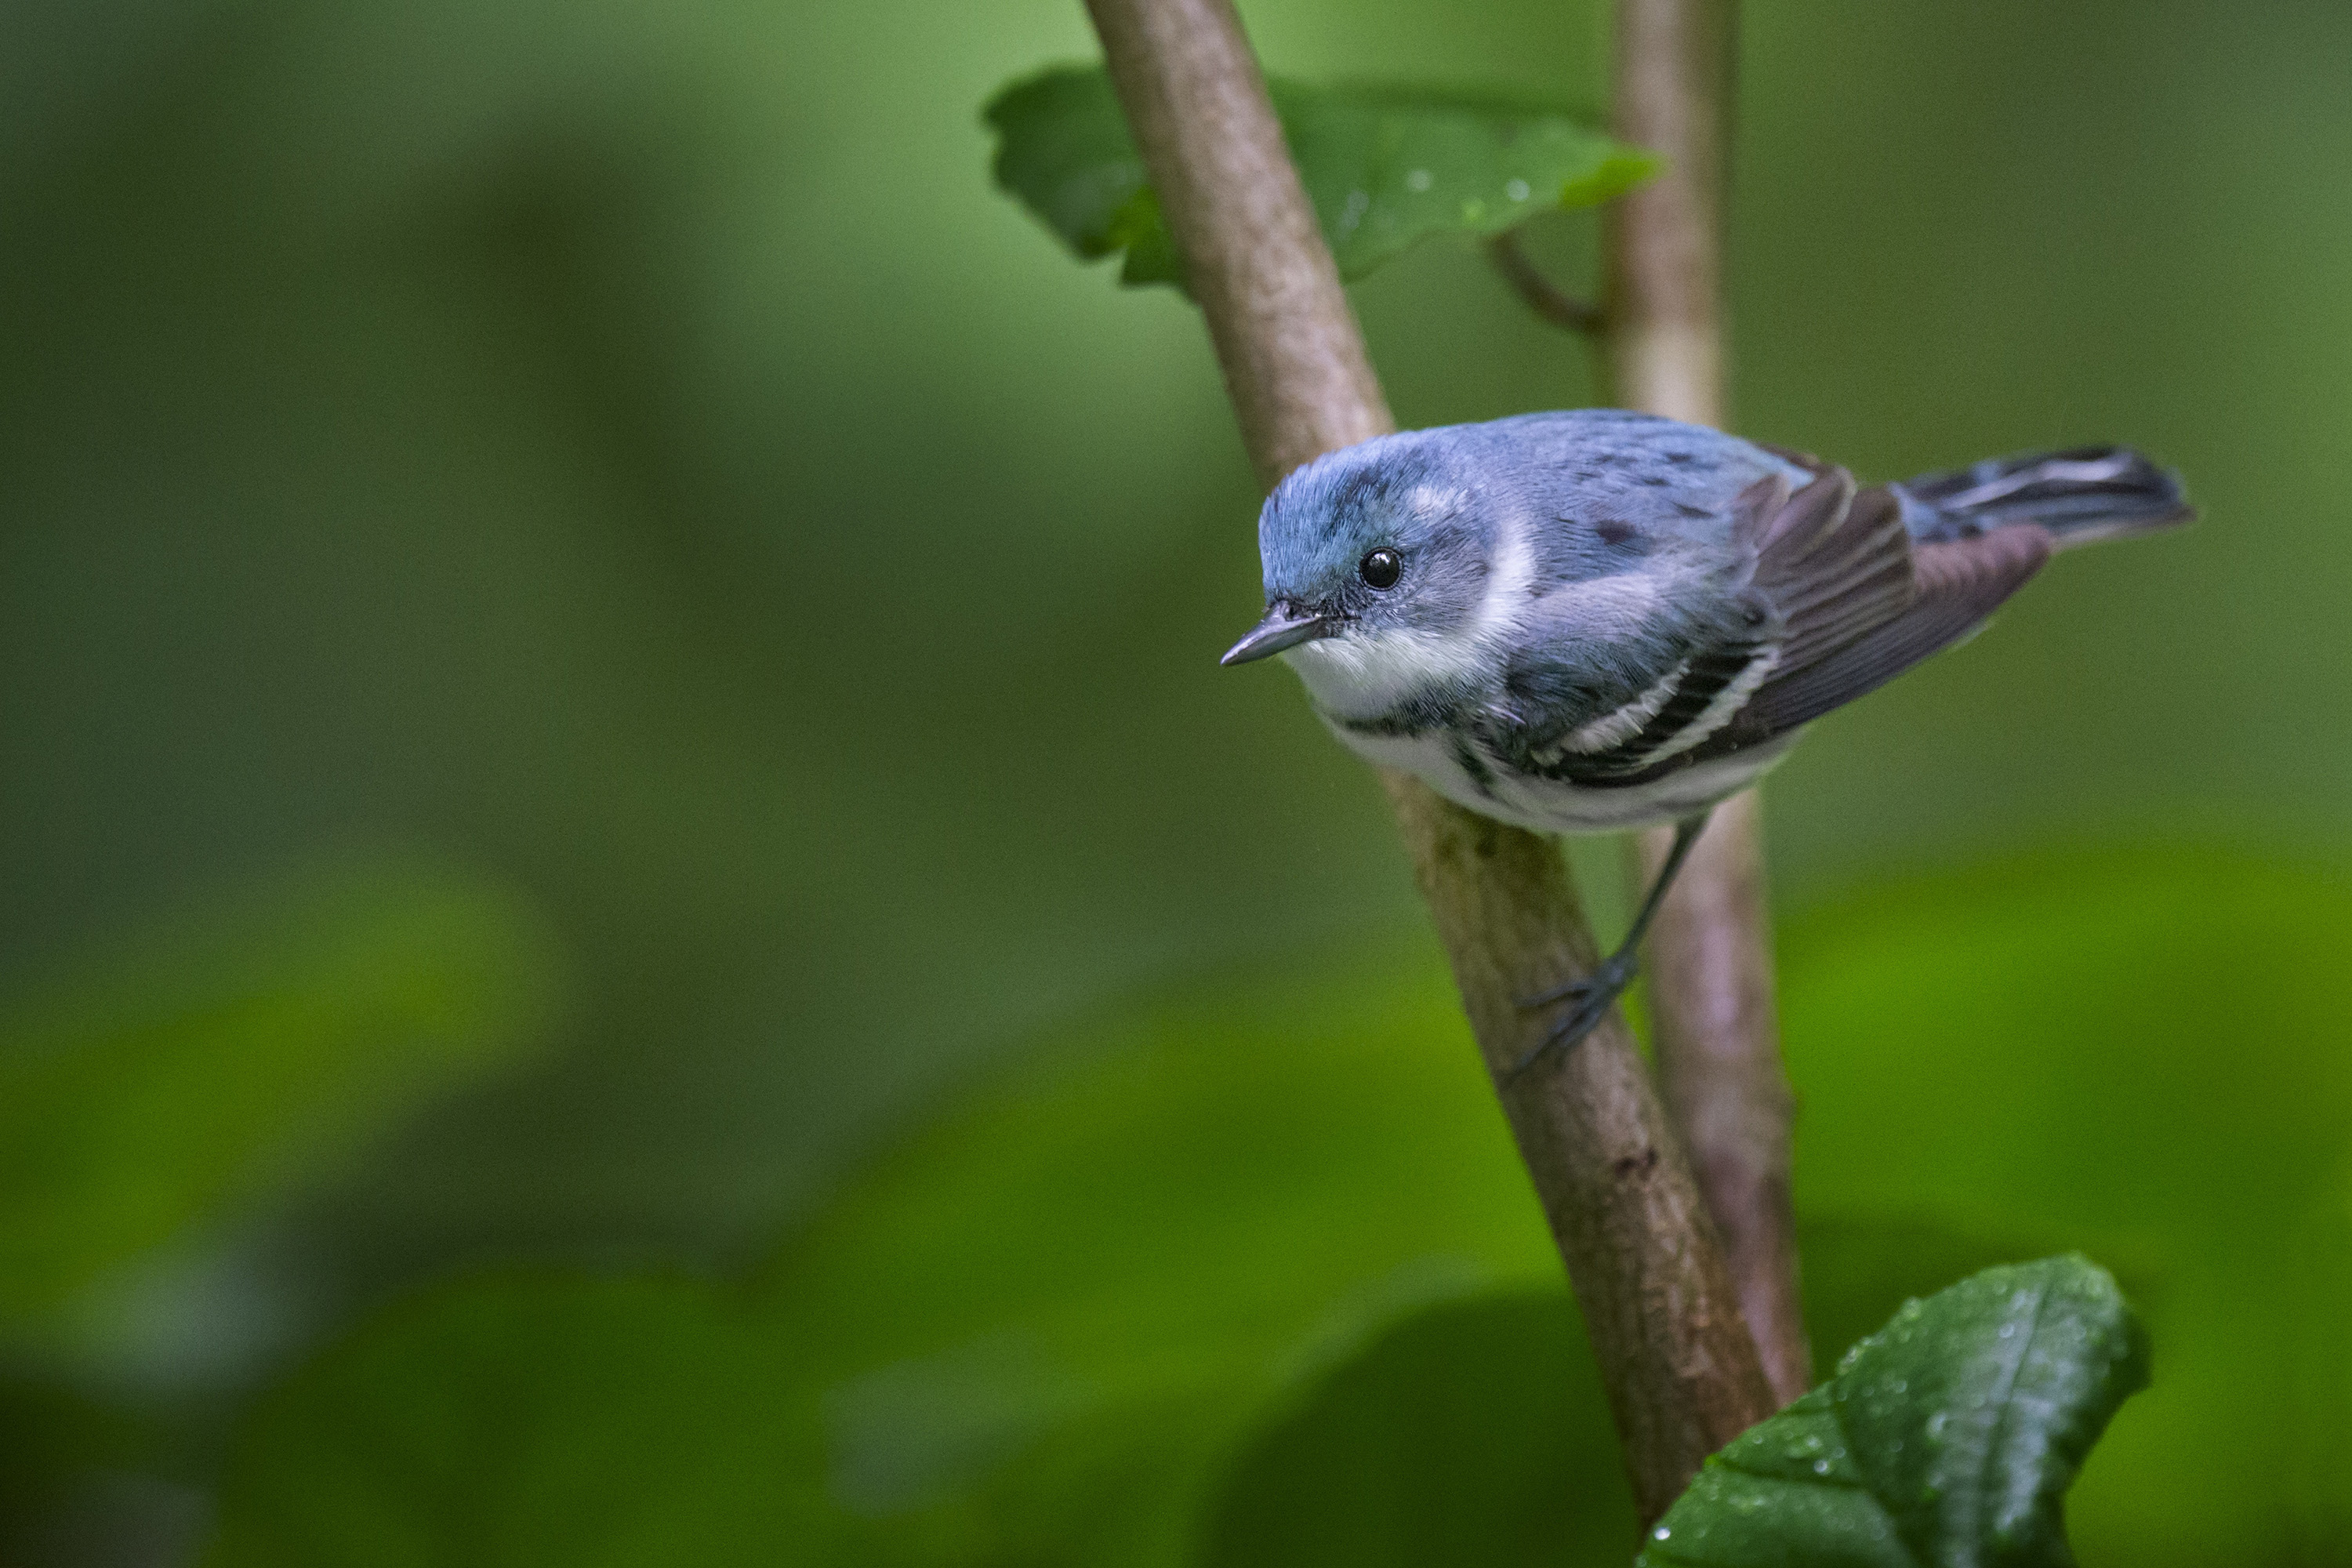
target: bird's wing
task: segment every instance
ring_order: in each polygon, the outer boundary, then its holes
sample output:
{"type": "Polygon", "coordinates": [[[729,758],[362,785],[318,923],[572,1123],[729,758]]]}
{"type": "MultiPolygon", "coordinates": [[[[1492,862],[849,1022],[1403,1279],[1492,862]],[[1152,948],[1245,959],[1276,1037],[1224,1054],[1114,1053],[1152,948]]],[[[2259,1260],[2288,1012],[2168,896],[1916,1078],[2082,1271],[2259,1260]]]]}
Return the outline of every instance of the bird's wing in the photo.
{"type": "Polygon", "coordinates": [[[1756,552],[1751,587],[1771,605],[1782,626],[1779,668],[1783,673],[1810,666],[1828,651],[1902,614],[1916,593],[1911,547],[1895,498],[1883,487],[1857,493],[1852,476],[1841,468],[1816,466],[1814,478],[1792,494],[1777,476],[1752,484],[1734,504],[1733,533],[1756,552]]]}
{"type": "Polygon", "coordinates": [[[1657,579],[1639,571],[1565,586],[1538,606],[1541,621],[1511,663],[1490,743],[1519,770],[1579,784],[1605,786],[1658,771],[1698,746],[1741,710],[1777,664],[1780,625],[1760,597],[1739,592],[1681,597],[1658,592],[1657,579]]]}
{"type": "Polygon", "coordinates": [[[1866,692],[1971,631],[2048,558],[2050,536],[2032,524],[2009,525],[1966,541],[1916,544],[1903,526],[1897,499],[1883,486],[1858,491],[1846,470],[1809,461],[1814,479],[1794,490],[1779,477],[1760,480],[1741,495],[1733,513],[1733,536],[1754,552],[1754,569],[1738,614],[1714,623],[1683,641],[1671,663],[1638,698],[1544,749],[1534,760],[1549,773],[1591,788],[1643,784],[1678,767],[1769,741],[1866,692]]]}
{"type": "Polygon", "coordinates": [[[1736,742],[1748,745],[1799,726],[1878,687],[1913,665],[1969,635],[2044,563],[2052,551],[2051,536],[2038,525],[2016,522],[1960,542],[1916,543],[1910,547],[1914,595],[1901,611],[1801,664],[1790,664],[1763,684],[1738,719],[1736,742]]]}

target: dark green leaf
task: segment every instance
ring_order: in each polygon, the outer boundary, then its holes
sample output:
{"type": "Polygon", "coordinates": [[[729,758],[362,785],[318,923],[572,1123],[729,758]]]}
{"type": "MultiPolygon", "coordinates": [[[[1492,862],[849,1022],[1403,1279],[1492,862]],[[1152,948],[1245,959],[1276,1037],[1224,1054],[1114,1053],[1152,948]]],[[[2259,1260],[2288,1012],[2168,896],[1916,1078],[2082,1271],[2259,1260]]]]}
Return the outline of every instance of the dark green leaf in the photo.
{"type": "Polygon", "coordinates": [[[0,1319],[40,1311],[225,1204],[345,1159],[430,1093],[530,1044],[549,997],[550,957],[535,924],[505,895],[462,881],[395,873],[296,890],[204,932],[184,932],[128,959],[95,965],[80,979],[0,1020],[0,1319]]]}
{"type": "Polygon", "coordinates": [[[777,1339],[751,1323],[730,1294],[689,1280],[593,1280],[551,1278],[478,1281],[396,1307],[269,1398],[249,1421],[225,1479],[221,1520],[209,1563],[243,1568],[394,1568],[446,1563],[726,1565],[802,1562],[812,1478],[819,1473],[810,1425],[793,1404],[777,1339]]]}
{"type": "Polygon", "coordinates": [[[1243,1447],[1214,1507],[1201,1559],[1205,1568],[1436,1568],[1591,1564],[1622,1568],[1639,1525],[1596,1369],[1575,1310],[1562,1291],[1506,1293],[1438,1304],[1403,1321],[1312,1384],[1302,1398],[1243,1447]]]}
{"type": "MultiPolygon", "coordinates": [[[[1375,950],[1345,952],[1317,980],[1222,981],[1195,1001],[1103,1021],[945,1116],[848,1185],[814,1230],[788,1250],[721,1338],[759,1398],[713,1403],[690,1345],[666,1363],[651,1342],[707,1332],[665,1307],[641,1318],[646,1357],[601,1391],[593,1355],[533,1360],[571,1309],[488,1314],[469,1347],[414,1311],[364,1331],[369,1352],[311,1367],[244,1437],[225,1513],[247,1543],[322,1486],[415,1518],[419,1562],[452,1560],[492,1517],[515,1539],[632,1543],[595,1562],[656,1563],[670,1497],[710,1531],[772,1495],[693,1493],[633,1457],[636,1432],[689,1426],[718,1451],[767,1456],[814,1560],[862,1563],[1176,1564],[1210,1537],[1236,1552],[1292,1490],[1302,1525],[1389,1492],[1407,1545],[1448,1540],[1400,1478],[1431,1461],[1423,1426],[1471,1451],[1444,1385],[1486,1402],[1515,1353],[1535,1382],[1563,1364],[1533,1319],[1466,1304],[1557,1285],[1558,1263],[1443,973],[1430,955],[1375,950]],[[613,1510],[578,1535],[506,1500],[510,1475],[576,1461],[580,1489],[613,1510]],[[442,1469],[427,1488],[385,1447],[347,1439],[359,1426],[411,1428],[442,1469]],[[489,1377],[494,1324],[532,1377],[489,1377]],[[1315,1462],[1325,1441],[1366,1473],[1315,1462]]],[[[2108,1440],[2075,1511],[2113,1562],[2231,1561],[2168,1549],[2167,1537],[2217,1506],[2188,1491],[2215,1469],[2276,1514],[2264,1542],[2332,1540],[2341,1479],[2344,1184],[2317,1124],[2342,1101],[2343,981],[2321,958],[2352,933],[2352,906],[2324,882],[2175,857],[1919,879],[1791,929],[1790,1037],[1809,1110],[1804,1146],[1834,1158],[1843,1223],[1808,1228],[1805,1274],[1812,1321],[1852,1337],[1911,1294],[1986,1261],[2086,1234],[2162,1279],[2168,1394],[2108,1440]],[[2188,1179],[2238,1182],[2188,1114],[2188,1099],[2245,1127],[2259,1107],[2310,1163],[2283,1164],[2328,1221],[2273,1234],[2249,1199],[2226,1216],[2258,1242],[2186,1275],[2181,1246],[2223,1218],[2188,1179]],[[2261,1047],[2259,1074],[2217,1059],[2191,1094],[2137,1058],[2161,1007],[2193,1007],[2200,1028],[2261,1047]],[[2210,987],[2142,998],[2148,975],[2193,972],[2210,987]],[[2128,1150],[2097,1119],[2143,1125],[2128,1150]],[[2087,1137],[2112,1165],[2086,1168],[2076,1150],[2087,1137]]],[[[1579,1435],[1600,1415],[1498,1402],[1486,1451],[1514,1454],[1485,1499],[1555,1521],[1594,1454],[1579,1435]]],[[[323,1568],[396,1560],[333,1539],[321,1504],[293,1556],[323,1568]]],[[[2233,1141],[2226,1164],[2277,1158],[2267,1145],[2233,1141]]],[[[1499,1528],[1524,1542],[1528,1514],[1509,1512],[1499,1528]]]]}
{"type": "Polygon", "coordinates": [[[861,1517],[868,1562],[888,1539],[960,1540],[973,1560],[1053,1563],[1168,1563],[1188,1549],[1223,1458],[1294,1378],[1340,1360],[1401,1314],[1470,1291],[1557,1279],[1557,1262],[1454,1002],[1434,973],[1361,956],[1323,985],[1234,986],[1208,1004],[1155,1012],[1091,1037],[943,1121],[877,1171],[776,1270],[777,1309],[823,1394],[835,1496],[861,1517]]]}
{"type": "Polygon", "coordinates": [[[85,1479],[94,1474],[128,1472],[152,1462],[157,1446],[152,1426],[134,1413],[63,1382],[41,1379],[29,1371],[12,1368],[0,1374],[0,1545],[52,1510],[85,1479]]]}
{"type": "Polygon", "coordinates": [[[1641,1561],[1648,1568],[2067,1568],[2074,1562],[2063,1531],[2063,1495],[2118,1405],[2147,1382],[2146,1339],[2110,1277],[2078,1257],[1990,1269],[1929,1298],[1906,1303],[1886,1328],[1850,1350],[1831,1382],[1737,1439],[1711,1460],[1655,1530],[1641,1561]]]}
{"type": "Polygon", "coordinates": [[[665,1531],[774,1541],[786,1518],[805,1556],[847,1563],[1175,1564],[1191,1551],[1225,1458],[1282,1392],[1346,1359],[1398,1317],[1466,1293],[1556,1284],[1557,1258],[1449,990],[1425,964],[1359,954],[1325,986],[1229,986],[1213,1001],[1095,1027],[946,1118],[866,1174],[739,1306],[682,1289],[639,1299],[578,1285],[459,1287],[426,1307],[398,1310],[293,1379],[241,1436],[224,1504],[222,1563],[416,1564],[465,1559],[485,1537],[529,1543],[542,1562],[706,1563],[665,1531]],[[767,1476],[758,1485],[694,1487],[688,1472],[727,1465],[767,1476]],[[335,1535],[336,1517],[386,1524],[335,1535]]]}
{"type": "MultiPolygon", "coordinates": [[[[2078,1246],[2117,1269],[2163,1348],[2165,1391],[2109,1437],[2070,1505],[2070,1523],[2087,1559],[2132,1563],[2283,1561],[2352,1533],[2352,1405],[2340,1332],[2313,1327],[2352,1316],[2345,1272],[2352,1093],[2352,890],[2322,857],[2273,860],[2163,843],[2016,858],[1853,892],[1789,921],[1781,945],[1790,1075],[1804,1100],[1801,1186],[1843,1215],[1931,1220],[1958,1235],[2003,1241],[2011,1258],[2078,1246]]],[[[1871,1322],[1920,1285],[1909,1261],[1902,1283],[1871,1322]]],[[[1970,1259],[1955,1254],[1940,1279],[1958,1279],[1970,1259]]]]}
{"type": "MultiPolygon", "coordinates": [[[[1947,1284],[2012,1259],[2049,1254],[2074,1238],[2047,1229],[2012,1229],[2005,1233],[1958,1225],[1919,1213],[1896,1215],[1849,1213],[1801,1219],[1799,1237],[1806,1327],[1818,1369],[1832,1368],[1845,1350],[1881,1326],[1907,1299],[1928,1296],[1947,1284]]],[[[2130,1267],[2113,1269],[2144,1315],[2158,1283],[2135,1257],[2130,1267]]],[[[2120,1243],[2109,1237],[2100,1245],[2110,1264],[2120,1243]]]]}
{"type": "MultiPolygon", "coordinates": [[[[1487,95],[1369,87],[1315,88],[1274,78],[1268,86],[1299,172],[1343,278],[1359,279],[1428,235],[1450,231],[1490,237],[1542,211],[1593,205],[1627,190],[1656,172],[1656,160],[1591,130],[1559,110],[1511,103],[1487,95]]],[[[1181,267],[1108,78],[1099,68],[1064,67],[1009,85],[990,100],[983,116],[1000,137],[995,179],[1086,259],[1126,251],[1125,283],[1181,283],[1181,267]]]]}

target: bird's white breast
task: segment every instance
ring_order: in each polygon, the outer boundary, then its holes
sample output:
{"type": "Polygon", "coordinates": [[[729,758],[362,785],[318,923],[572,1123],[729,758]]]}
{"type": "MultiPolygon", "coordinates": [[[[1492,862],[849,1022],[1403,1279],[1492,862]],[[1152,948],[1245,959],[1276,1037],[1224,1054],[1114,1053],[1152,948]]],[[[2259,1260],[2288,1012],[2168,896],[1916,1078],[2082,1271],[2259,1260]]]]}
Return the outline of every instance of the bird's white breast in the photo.
{"type": "Polygon", "coordinates": [[[1406,736],[1370,735],[1349,731],[1326,715],[1326,722],[1345,744],[1371,762],[1414,774],[1444,795],[1473,812],[1538,832],[1588,834],[1621,831],[1673,823],[1693,815],[1753,784],[1782,758],[1801,731],[1790,731],[1766,743],[1674,771],[1647,784],[1596,789],[1515,773],[1489,753],[1476,753],[1486,775],[1483,781],[1465,766],[1451,737],[1442,731],[1406,736]]]}

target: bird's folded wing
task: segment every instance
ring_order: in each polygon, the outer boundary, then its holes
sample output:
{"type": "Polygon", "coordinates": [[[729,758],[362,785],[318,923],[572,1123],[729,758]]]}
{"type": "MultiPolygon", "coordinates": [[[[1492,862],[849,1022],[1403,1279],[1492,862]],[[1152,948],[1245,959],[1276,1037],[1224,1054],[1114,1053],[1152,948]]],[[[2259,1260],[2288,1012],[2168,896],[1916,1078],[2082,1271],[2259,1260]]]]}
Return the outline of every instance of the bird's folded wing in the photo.
{"type": "Polygon", "coordinates": [[[1870,691],[1925,658],[1965,637],[2042,565],[2051,552],[2051,537],[2039,526],[2021,523],[2003,526],[1966,541],[1908,544],[1912,593],[1908,603],[1896,613],[1830,647],[1815,646],[1802,660],[1785,657],[1772,678],[1762,684],[1738,719],[1737,727],[1745,744],[1786,731],[1870,691]]]}
{"type": "Polygon", "coordinates": [[[1774,474],[1749,486],[1733,503],[1732,541],[1752,562],[1739,596],[1743,616],[1693,619],[1681,637],[1660,639],[1675,662],[1641,693],[1532,756],[1538,767],[1580,784],[1604,788],[1645,781],[1669,769],[1767,738],[1747,717],[1763,689],[1793,668],[1801,668],[1902,616],[1916,596],[1910,545],[1893,497],[1882,489],[1860,494],[1844,469],[1813,463],[1811,479],[1792,491],[1788,479],[1774,474]]]}
{"type": "Polygon", "coordinates": [[[1913,601],[1916,590],[1911,546],[1895,498],[1882,486],[1857,494],[1852,476],[1842,468],[1820,464],[1812,480],[1790,495],[1778,477],[1762,480],[1744,493],[1736,505],[1734,528],[1757,552],[1751,586],[1771,605],[1782,628],[1778,668],[1783,672],[1809,666],[1829,651],[1898,616],[1913,601]]]}
{"type": "Polygon", "coordinates": [[[1743,498],[1738,524],[1755,542],[1759,559],[1750,586],[1773,605],[1780,635],[1767,642],[1733,637],[1689,655],[1670,678],[1675,689],[1649,709],[1638,731],[1594,754],[1561,758],[1561,774],[1591,788],[1636,786],[1672,770],[1767,742],[1874,689],[1924,658],[1968,636],[2048,559],[2052,540],[2038,525],[2013,523],[1960,542],[1915,542],[1901,525],[1896,501],[1883,487],[1857,493],[1844,470],[1824,468],[1793,496],[1780,480],[1766,481],[1743,498]]]}
{"type": "MultiPolygon", "coordinates": [[[[1523,766],[1587,787],[1621,788],[1644,784],[1672,770],[1764,743],[1879,686],[1912,665],[1969,634],[2049,557],[2052,540],[2038,525],[2012,523],[1959,542],[1916,542],[1903,525],[1898,500],[1885,486],[1859,491],[1843,468],[1809,462],[1813,478],[1796,490],[1777,475],[1750,486],[1735,505],[1734,533],[1755,555],[1744,597],[1752,608],[1747,626],[1689,626],[1688,640],[1660,638],[1652,660],[1658,672],[1619,707],[1564,731],[1524,721],[1546,706],[1543,663],[1523,671],[1514,683],[1528,739],[1523,766]]],[[[1591,640],[1589,624],[1559,646],[1591,640]]],[[[1567,687],[1583,690],[1586,672],[1579,668],[1567,687]]]]}

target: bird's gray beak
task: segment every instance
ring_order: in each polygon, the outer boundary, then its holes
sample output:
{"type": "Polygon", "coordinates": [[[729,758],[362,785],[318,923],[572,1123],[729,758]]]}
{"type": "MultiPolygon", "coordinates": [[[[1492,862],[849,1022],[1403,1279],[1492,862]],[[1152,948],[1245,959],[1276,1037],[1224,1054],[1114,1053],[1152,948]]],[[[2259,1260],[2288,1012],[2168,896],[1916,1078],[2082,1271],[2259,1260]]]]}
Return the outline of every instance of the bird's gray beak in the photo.
{"type": "Polygon", "coordinates": [[[1342,617],[1333,613],[1305,610],[1279,598],[1272,603],[1262,621],[1221,658],[1221,665],[1231,666],[1260,659],[1316,638],[1331,636],[1339,629],[1342,617]]]}

